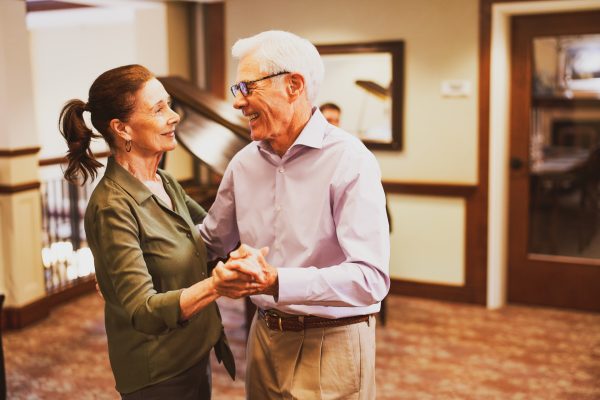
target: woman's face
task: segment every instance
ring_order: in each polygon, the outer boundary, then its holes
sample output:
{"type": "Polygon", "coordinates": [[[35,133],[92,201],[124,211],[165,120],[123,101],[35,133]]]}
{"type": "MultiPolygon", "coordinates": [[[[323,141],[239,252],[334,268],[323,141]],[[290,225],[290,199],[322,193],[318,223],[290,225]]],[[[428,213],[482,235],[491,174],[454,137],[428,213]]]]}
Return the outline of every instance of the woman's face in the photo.
{"type": "Polygon", "coordinates": [[[161,83],[156,78],[152,78],[136,93],[136,104],[134,110],[126,124],[132,141],[132,150],[139,154],[150,156],[167,151],[173,150],[177,144],[175,136],[175,128],[180,120],[179,115],[170,108],[171,99],[161,83]]]}

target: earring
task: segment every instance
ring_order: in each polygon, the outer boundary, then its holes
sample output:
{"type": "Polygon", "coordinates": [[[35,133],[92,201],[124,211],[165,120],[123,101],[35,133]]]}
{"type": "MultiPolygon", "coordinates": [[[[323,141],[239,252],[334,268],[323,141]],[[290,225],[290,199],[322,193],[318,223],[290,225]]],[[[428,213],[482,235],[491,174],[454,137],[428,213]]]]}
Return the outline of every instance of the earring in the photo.
{"type": "Polygon", "coordinates": [[[131,150],[131,146],[132,144],[131,140],[127,140],[125,144],[125,148],[126,152],[130,152],[131,150]]]}

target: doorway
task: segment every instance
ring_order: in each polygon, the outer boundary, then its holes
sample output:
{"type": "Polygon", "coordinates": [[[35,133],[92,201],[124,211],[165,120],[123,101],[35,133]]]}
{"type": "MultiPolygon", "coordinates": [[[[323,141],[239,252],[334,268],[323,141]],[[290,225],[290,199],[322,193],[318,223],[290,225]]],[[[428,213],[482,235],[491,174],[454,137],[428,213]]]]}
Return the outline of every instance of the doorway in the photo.
{"type": "Polygon", "coordinates": [[[600,27],[600,11],[520,16],[512,18],[510,121],[510,144],[508,258],[508,301],[512,302],[593,311],[600,311],[600,27]]]}

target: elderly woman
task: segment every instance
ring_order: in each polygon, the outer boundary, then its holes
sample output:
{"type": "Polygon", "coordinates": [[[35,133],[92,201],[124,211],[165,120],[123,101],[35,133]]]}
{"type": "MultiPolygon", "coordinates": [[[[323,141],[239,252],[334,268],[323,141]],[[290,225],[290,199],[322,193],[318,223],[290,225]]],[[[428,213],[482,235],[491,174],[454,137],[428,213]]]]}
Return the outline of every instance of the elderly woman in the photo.
{"type": "Polygon", "coordinates": [[[162,154],[176,147],[175,130],[180,118],[170,107],[170,97],[160,82],[142,65],[129,65],[107,71],[96,79],[89,90],[89,101],[71,100],[64,107],[60,116],[60,126],[69,148],[65,178],[72,182],[94,178],[101,164],[94,158],[89,146],[92,138],[99,137],[84,123],[83,112],[89,112],[93,125],[111,149],[105,173],[92,194],[85,216],[85,229],[90,248],[94,256],[98,284],[105,301],[105,319],[110,360],[117,388],[123,399],[209,399],[211,390],[209,354],[212,347],[233,378],[235,373],[233,357],[227,343],[215,299],[219,297],[217,277],[208,275],[205,246],[195,227],[206,215],[205,211],[186,194],[176,180],[158,167],[162,154]]]}

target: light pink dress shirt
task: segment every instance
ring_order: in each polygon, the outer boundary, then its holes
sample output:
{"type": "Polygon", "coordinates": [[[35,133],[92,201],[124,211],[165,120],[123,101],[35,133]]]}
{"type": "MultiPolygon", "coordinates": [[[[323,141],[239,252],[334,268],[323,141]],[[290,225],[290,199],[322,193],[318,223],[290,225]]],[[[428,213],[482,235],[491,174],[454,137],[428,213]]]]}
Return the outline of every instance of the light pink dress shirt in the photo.
{"type": "Polygon", "coordinates": [[[335,318],[374,313],[380,310],[380,302],[389,291],[389,231],[379,167],[373,154],[355,137],[327,122],[319,110],[315,110],[311,118],[295,142],[281,158],[275,153],[267,142],[253,142],[236,154],[226,170],[215,201],[203,223],[199,228],[211,258],[226,256],[239,241],[255,248],[270,247],[267,262],[278,268],[279,294],[277,303],[271,295],[252,296],[252,302],[264,309],[275,308],[287,313],[335,318]]]}

